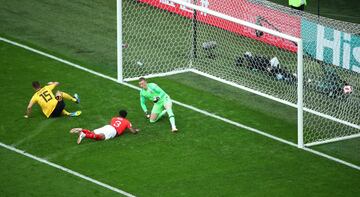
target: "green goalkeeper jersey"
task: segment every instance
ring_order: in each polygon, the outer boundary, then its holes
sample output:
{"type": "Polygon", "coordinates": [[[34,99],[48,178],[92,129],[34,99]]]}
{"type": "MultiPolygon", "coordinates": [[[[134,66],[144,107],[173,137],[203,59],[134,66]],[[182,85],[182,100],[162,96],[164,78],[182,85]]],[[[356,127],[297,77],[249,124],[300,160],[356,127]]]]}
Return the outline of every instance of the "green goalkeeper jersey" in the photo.
{"type": "Polygon", "coordinates": [[[140,94],[140,101],[141,107],[145,113],[147,110],[146,104],[146,99],[151,100],[149,101],[154,101],[156,97],[160,97],[159,101],[156,103],[162,103],[164,99],[167,95],[165,91],[160,88],[157,84],[153,83],[148,83],[147,85],[147,89],[141,89],[140,94]]]}

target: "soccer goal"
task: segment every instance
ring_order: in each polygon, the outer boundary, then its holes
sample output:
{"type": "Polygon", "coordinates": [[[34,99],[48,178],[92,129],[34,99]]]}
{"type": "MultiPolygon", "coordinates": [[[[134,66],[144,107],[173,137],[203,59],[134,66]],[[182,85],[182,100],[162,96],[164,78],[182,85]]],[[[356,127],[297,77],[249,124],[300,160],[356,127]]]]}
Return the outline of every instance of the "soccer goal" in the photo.
{"type": "Polygon", "coordinates": [[[183,0],[117,0],[117,19],[118,81],[131,81],[143,77],[157,77],[183,73],[194,73],[241,89],[289,106],[297,108],[297,139],[298,147],[310,146],[358,137],[360,137],[359,96],[356,92],[359,81],[359,74],[342,70],[324,62],[318,60],[303,52],[307,45],[303,44],[300,27],[302,15],[298,13],[293,13],[263,5],[257,1],[235,1],[183,0]],[[332,70],[330,75],[327,70],[332,70]]]}

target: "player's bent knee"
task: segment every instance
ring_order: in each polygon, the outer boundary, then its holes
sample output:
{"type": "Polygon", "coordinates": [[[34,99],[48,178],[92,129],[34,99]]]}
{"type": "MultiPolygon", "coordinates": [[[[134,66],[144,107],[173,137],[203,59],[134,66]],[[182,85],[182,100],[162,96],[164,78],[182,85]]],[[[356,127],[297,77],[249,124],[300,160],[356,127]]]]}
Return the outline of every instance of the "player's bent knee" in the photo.
{"type": "Polygon", "coordinates": [[[164,106],[166,110],[168,110],[172,108],[172,104],[170,102],[169,104],[165,104],[164,106]]]}
{"type": "Polygon", "coordinates": [[[63,100],[62,99],[62,92],[61,91],[57,91],[55,94],[56,99],[59,101],[63,100]]]}
{"type": "Polygon", "coordinates": [[[105,135],[104,134],[100,134],[99,139],[100,140],[105,140],[105,135]]]}
{"type": "Polygon", "coordinates": [[[157,118],[157,114],[153,113],[151,114],[149,119],[151,123],[156,122],[157,118]]]}

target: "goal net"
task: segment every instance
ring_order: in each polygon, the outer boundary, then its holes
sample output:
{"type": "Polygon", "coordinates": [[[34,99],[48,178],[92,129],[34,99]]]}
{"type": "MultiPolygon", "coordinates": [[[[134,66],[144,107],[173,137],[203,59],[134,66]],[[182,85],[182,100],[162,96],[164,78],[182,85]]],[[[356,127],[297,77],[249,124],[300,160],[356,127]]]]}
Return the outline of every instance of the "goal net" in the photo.
{"type": "Polygon", "coordinates": [[[149,77],[163,76],[185,72],[192,72],[245,90],[298,109],[298,121],[299,147],[303,144],[312,145],[360,136],[360,130],[359,126],[360,118],[359,114],[360,106],[358,88],[360,84],[359,75],[355,66],[351,69],[345,69],[313,54],[314,42],[312,37],[313,25],[323,24],[324,20],[279,6],[266,1],[248,0],[233,1],[222,0],[123,0],[122,9],[122,31],[123,57],[122,67],[124,81],[134,80],[142,76],[149,77]],[[301,39],[305,45],[301,49],[301,39]]]}
{"type": "Polygon", "coordinates": [[[122,38],[124,46],[123,51],[123,79],[128,80],[135,79],[142,76],[159,76],[183,71],[188,69],[192,45],[192,21],[177,14],[172,13],[162,9],[169,6],[170,3],[166,1],[153,1],[151,2],[161,7],[152,6],[149,2],[138,0],[123,0],[122,18],[123,24],[122,38]]]}

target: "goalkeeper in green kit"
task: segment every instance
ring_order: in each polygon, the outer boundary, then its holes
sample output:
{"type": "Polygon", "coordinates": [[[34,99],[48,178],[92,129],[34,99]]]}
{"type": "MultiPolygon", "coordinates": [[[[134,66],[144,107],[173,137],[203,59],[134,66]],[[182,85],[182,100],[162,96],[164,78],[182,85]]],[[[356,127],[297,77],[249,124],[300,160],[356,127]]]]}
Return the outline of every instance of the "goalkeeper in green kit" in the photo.
{"type": "Polygon", "coordinates": [[[174,114],[172,110],[172,102],[169,96],[158,85],[154,83],[147,83],[146,79],[142,77],[139,80],[139,86],[142,88],[140,92],[140,103],[141,107],[145,113],[146,117],[150,119],[150,123],[154,123],[167,113],[168,114],[172,132],[176,132],[178,131],[175,124],[175,119],[174,114]],[[146,105],[146,99],[147,99],[153,102],[154,104],[152,109],[151,114],[148,113],[146,105]]]}

